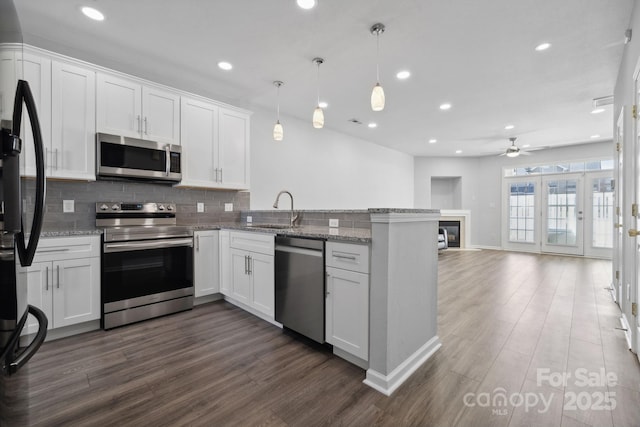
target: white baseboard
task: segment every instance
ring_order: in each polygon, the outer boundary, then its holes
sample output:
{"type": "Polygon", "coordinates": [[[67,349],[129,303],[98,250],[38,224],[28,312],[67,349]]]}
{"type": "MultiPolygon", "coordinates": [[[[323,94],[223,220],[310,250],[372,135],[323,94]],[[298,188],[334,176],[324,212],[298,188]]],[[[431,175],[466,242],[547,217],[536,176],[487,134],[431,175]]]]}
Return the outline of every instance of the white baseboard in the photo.
{"type": "Polygon", "coordinates": [[[196,306],[220,300],[221,300],[225,297],[223,295],[219,293],[215,293],[215,294],[198,297],[194,299],[194,306],[196,306]]]}
{"type": "Polygon", "coordinates": [[[367,370],[366,377],[363,383],[371,387],[385,395],[389,396],[401,385],[425,362],[440,348],[442,344],[437,334],[415,352],[397,367],[388,375],[382,374],[370,368],[367,370]]]}
{"type": "Polygon", "coordinates": [[[368,361],[360,358],[349,353],[333,345],[333,354],[367,371],[369,365],[368,361]]]}
{"type": "Polygon", "coordinates": [[[500,251],[504,250],[501,246],[497,246],[477,245],[471,245],[472,250],[473,249],[480,250],[495,250],[500,251]]]}
{"type": "MultiPolygon", "coordinates": [[[[47,342],[75,335],[100,329],[100,320],[94,320],[74,325],[58,328],[48,330],[45,342],[47,342]]],[[[22,335],[20,341],[21,345],[27,345],[33,338],[36,334],[22,335]]]]}

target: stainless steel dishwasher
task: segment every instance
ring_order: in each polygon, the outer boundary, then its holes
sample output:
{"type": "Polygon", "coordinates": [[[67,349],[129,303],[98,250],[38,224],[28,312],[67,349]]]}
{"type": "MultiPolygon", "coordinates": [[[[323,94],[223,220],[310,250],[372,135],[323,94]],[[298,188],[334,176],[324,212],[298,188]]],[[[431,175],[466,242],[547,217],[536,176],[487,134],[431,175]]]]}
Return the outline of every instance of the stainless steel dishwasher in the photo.
{"type": "Polygon", "coordinates": [[[325,343],[325,267],[324,252],[325,244],[324,240],[280,236],[276,236],[275,257],[275,319],[286,327],[319,343],[325,343]]]}

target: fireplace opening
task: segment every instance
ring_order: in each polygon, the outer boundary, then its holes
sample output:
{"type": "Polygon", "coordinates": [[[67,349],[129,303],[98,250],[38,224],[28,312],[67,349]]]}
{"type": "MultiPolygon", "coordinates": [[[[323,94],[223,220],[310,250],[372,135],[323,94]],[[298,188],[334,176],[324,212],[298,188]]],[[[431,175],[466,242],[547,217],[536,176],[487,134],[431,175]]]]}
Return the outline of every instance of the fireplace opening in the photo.
{"type": "Polygon", "coordinates": [[[439,221],[439,227],[445,229],[447,232],[448,243],[448,247],[461,248],[461,241],[460,243],[461,236],[461,221],[439,221]]]}

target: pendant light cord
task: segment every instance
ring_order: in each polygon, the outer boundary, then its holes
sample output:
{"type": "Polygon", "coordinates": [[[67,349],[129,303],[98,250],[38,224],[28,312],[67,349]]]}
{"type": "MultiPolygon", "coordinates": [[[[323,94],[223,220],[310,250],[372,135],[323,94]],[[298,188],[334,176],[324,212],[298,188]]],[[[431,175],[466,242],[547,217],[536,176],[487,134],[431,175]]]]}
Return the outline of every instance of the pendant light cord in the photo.
{"type": "Polygon", "coordinates": [[[376,75],[378,85],[380,80],[379,75],[379,37],[380,33],[378,30],[376,33],[376,75]]]}
{"type": "Polygon", "coordinates": [[[321,62],[318,61],[317,64],[317,102],[318,108],[320,103],[319,98],[319,83],[320,85],[319,71],[321,62]]]}
{"type": "Polygon", "coordinates": [[[279,113],[280,111],[279,98],[280,84],[278,84],[277,87],[277,120],[279,123],[279,113]]]}

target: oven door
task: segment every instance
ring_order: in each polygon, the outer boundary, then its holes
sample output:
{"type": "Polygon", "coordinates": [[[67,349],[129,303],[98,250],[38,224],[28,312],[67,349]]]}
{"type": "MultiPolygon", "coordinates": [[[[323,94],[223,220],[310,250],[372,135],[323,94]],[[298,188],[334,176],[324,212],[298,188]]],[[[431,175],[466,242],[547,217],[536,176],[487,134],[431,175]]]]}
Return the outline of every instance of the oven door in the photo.
{"type": "Polygon", "coordinates": [[[193,238],[179,238],[121,242],[111,242],[103,244],[102,270],[102,300],[104,312],[109,312],[126,309],[169,299],[193,295],[193,238]]]}

